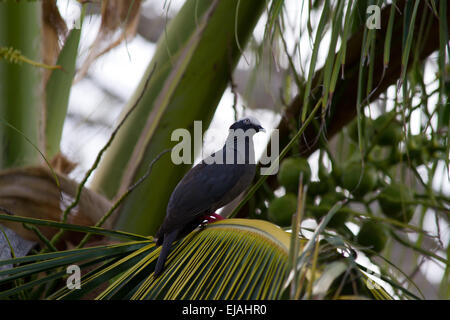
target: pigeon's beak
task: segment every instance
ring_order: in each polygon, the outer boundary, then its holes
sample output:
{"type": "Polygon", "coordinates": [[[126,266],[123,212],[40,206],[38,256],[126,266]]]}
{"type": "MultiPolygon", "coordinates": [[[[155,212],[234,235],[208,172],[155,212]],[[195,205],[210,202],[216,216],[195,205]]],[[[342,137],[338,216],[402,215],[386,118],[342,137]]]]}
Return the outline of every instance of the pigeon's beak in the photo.
{"type": "Polygon", "coordinates": [[[258,131],[259,132],[266,132],[266,130],[260,125],[257,127],[258,131]]]}

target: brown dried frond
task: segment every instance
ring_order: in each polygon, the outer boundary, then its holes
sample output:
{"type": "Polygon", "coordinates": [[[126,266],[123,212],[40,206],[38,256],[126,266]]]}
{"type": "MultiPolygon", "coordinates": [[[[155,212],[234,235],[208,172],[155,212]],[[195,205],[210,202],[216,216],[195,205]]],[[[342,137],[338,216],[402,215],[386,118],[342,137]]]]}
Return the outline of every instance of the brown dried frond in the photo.
{"type": "MultiPolygon", "coordinates": [[[[56,0],[44,0],[42,3],[42,24],[43,28],[42,41],[42,51],[43,63],[47,65],[52,65],[56,64],[57,59],[67,34],[67,27],[65,21],[61,16],[56,4],[56,0]]],[[[44,70],[44,83],[46,83],[52,70],[44,70]]]]}
{"type": "Polygon", "coordinates": [[[78,165],[74,162],[73,162],[66,157],[60,152],[59,152],[51,159],[50,163],[53,169],[59,173],[61,173],[67,175],[71,172],[73,171],[73,169],[78,165]]]}
{"type": "Polygon", "coordinates": [[[124,40],[130,40],[135,36],[138,24],[141,2],[141,0],[106,0],[102,2],[101,18],[102,17],[101,25],[99,31],[95,40],[91,47],[90,52],[79,71],[77,77],[76,81],[80,80],[86,73],[89,67],[95,59],[117,46],[124,40]]]}
{"type": "MultiPolygon", "coordinates": [[[[56,221],[61,221],[63,210],[71,203],[77,192],[78,183],[62,174],[56,173],[60,185],[59,189],[52,172],[47,167],[32,167],[11,169],[0,172],[0,208],[4,208],[14,215],[56,221]]],[[[109,200],[89,189],[84,188],[79,203],[68,215],[67,223],[89,226],[95,225],[112,205],[109,200]]],[[[13,230],[25,239],[40,242],[40,240],[33,231],[24,228],[21,223],[2,221],[5,226],[13,230]]],[[[61,240],[58,247],[65,242],[70,242],[76,244],[81,240],[83,234],[72,232],[66,232],[61,240]]],[[[49,240],[59,229],[39,226],[38,228],[49,240]]],[[[102,227],[110,228],[113,222],[108,219],[102,227]]]]}

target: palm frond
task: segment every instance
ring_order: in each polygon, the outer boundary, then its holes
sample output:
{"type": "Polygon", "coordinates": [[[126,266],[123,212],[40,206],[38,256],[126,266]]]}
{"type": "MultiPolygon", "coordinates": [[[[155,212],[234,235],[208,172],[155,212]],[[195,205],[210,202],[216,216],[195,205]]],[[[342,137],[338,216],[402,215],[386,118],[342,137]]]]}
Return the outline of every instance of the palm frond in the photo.
{"type": "MultiPolygon", "coordinates": [[[[113,281],[97,298],[102,299],[269,299],[277,299],[281,297],[281,287],[286,275],[290,235],[277,226],[263,220],[230,219],[209,225],[203,230],[197,230],[176,243],[166,263],[166,269],[162,276],[154,278],[153,270],[160,251],[150,239],[130,241],[124,243],[40,254],[2,261],[1,265],[14,264],[14,268],[0,271],[0,288],[8,287],[0,293],[0,297],[13,297],[18,293],[59,279],[61,289],[46,297],[50,299],[73,299],[82,298],[101,285],[113,281]],[[64,279],[67,275],[64,269],[73,264],[79,265],[83,273],[80,290],[71,290],[64,286],[64,279]],[[24,283],[18,286],[12,285],[16,279],[24,279],[24,283]]],[[[92,232],[91,228],[87,228],[85,232],[92,232]]]]}
{"type": "MultiPolygon", "coordinates": [[[[0,265],[15,265],[12,268],[0,271],[0,298],[17,298],[35,295],[39,298],[54,299],[79,299],[84,298],[111,299],[287,299],[283,286],[288,278],[288,265],[291,235],[279,227],[267,221],[242,219],[228,219],[207,226],[202,230],[198,229],[183,239],[175,243],[166,263],[166,269],[160,277],[154,278],[153,271],[160,251],[151,238],[140,238],[136,235],[129,235],[129,240],[125,242],[47,253],[43,253],[1,261],[0,265]],[[68,275],[66,269],[72,265],[78,266],[82,273],[80,290],[70,290],[66,284],[68,275]],[[52,286],[56,286],[56,290],[44,290],[52,286]]],[[[299,278],[302,283],[298,288],[309,287],[309,297],[322,298],[333,296],[340,298],[340,289],[336,290],[336,283],[345,283],[346,278],[342,273],[348,274],[354,268],[359,275],[359,287],[365,284],[365,269],[338,254],[335,248],[344,246],[344,242],[324,232],[329,245],[317,245],[314,254],[316,263],[311,268],[311,263],[305,260],[299,278]],[[330,262],[327,268],[325,261],[330,262]]],[[[383,288],[377,286],[370,291],[376,298],[392,298],[383,288]]],[[[299,258],[312,253],[307,247],[305,239],[300,239],[299,258]]],[[[105,234],[125,237],[121,232],[104,230],[105,234]]],[[[43,223],[37,219],[18,218],[36,224],[43,223]]],[[[94,228],[79,227],[86,233],[94,232],[94,228]]],[[[363,297],[359,292],[344,292],[348,295],[363,297]]],[[[66,224],[57,223],[52,227],[63,227],[71,230],[66,224]]],[[[380,278],[395,286],[396,284],[386,276],[380,278]]]]}

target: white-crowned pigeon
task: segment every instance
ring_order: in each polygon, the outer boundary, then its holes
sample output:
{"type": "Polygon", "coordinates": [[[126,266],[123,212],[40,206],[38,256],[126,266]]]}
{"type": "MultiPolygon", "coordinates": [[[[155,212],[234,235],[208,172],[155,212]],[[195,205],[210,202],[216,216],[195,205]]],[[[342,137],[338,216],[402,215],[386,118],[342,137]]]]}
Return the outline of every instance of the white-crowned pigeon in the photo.
{"type": "Polygon", "coordinates": [[[230,128],[228,137],[223,148],[204,159],[190,170],[185,175],[175,188],[169,200],[164,221],[156,235],[158,246],[162,244],[162,249],[157,261],[154,276],[159,276],[163,270],[165,261],[170,251],[172,242],[183,237],[192,231],[208,217],[212,216],[219,218],[214,212],[233,200],[249,186],[254,178],[256,167],[252,135],[260,131],[265,131],[256,118],[246,117],[234,123],[230,128]]]}

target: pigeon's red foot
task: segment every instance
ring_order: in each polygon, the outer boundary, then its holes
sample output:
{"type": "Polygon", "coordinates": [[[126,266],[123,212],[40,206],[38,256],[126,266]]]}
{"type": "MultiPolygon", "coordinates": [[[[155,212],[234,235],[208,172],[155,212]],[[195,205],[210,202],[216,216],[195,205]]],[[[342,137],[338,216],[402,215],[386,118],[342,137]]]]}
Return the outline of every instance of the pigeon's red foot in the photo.
{"type": "Polygon", "coordinates": [[[225,218],[220,215],[220,214],[213,213],[208,216],[208,219],[209,217],[208,221],[211,222],[219,221],[224,219],[225,218]]]}
{"type": "Polygon", "coordinates": [[[202,222],[200,226],[201,229],[203,229],[207,224],[222,220],[225,219],[220,215],[215,213],[211,213],[211,214],[206,215],[202,217],[202,222]]]}

